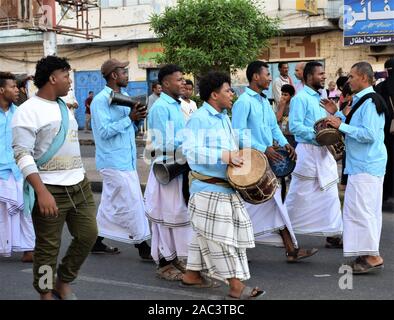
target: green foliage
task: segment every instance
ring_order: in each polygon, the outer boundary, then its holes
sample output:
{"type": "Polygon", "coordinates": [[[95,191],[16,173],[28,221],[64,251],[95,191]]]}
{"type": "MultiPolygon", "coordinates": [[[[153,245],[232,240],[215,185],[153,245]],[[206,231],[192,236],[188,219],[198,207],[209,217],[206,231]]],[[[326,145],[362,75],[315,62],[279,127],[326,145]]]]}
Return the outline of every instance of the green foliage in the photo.
{"type": "Polygon", "coordinates": [[[161,15],[155,14],[151,17],[151,28],[161,40],[165,52],[156,59],[160,63],[175,63],[180,65],[188,72],[200,75],[210,70],[216,70],[231,72],[238,68],[243,68],[251,61],[255,60],[260,54],[262,49],[268,45],[268,39],[279,34],[279,20],[270,18],[263,13],[263,9],[257,5],[255,0],[178,0],[177,6],[167,7],[161,15]]]}

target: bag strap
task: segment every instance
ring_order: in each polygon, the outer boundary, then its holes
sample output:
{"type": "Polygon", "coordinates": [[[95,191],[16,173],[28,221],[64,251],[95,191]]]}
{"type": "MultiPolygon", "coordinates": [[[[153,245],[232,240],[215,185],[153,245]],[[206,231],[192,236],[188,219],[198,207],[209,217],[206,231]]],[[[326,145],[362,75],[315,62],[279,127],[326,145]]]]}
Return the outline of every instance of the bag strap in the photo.
{"type": "Polygon", "coordinates": [[[393,101],[391,96],[389,94],[389,100],[394,114],[394,106],[393,101]]]}
{"type": "Polygon", "coordinates": [[[69,122],[68,108],[62,99],[58,98],[57,101],[60,107],[61,117],[62,120],[59,131],[53,140],[49,148],[36,162],[37,166],[41,166],[43,165],[53,158],[53,157],[59,150],[64,143],[68,132],[69,122]]]}
{"type": "MultiPolygon", "coordinates": [[[[68,109],[65,103],[62,99],[58,98],[57,102],[60,108],[61,116],[62,121],[61,122],[59,131],[53,140],[49,148],[39,159],[35,161],[38,167],[43,165],[49,161],[57,153],[64,143],[68,132],[69,124],[69,120],[68,109]]],[[[34,189],[28,182],[25,178],[24,180],[23,187],[24,209],[24,213],[26,216],[30,215],[33,209],[35,201],[34,189]]]]}
{"type": "Polygon", "coordinates": [[[371,98],[375,104],[378,114],[385,113],[387,112],[387,108],[385,103],[378,93],[374,93],[376,92],[372,92],[367,94],[360,98],[360,100],[353,106],[352,106],[351,110],[347,116],[346,119],[345,124],[349,124],[354,114],[363,103],[367,100],[371,98]]]}

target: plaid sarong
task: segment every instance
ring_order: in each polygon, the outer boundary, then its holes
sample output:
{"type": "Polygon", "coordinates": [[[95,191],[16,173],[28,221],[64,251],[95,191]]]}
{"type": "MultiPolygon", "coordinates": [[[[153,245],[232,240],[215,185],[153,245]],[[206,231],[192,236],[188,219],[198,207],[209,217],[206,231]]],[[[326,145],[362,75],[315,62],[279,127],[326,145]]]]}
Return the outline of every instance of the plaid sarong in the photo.
{"type": "Polygon", "coordinates": [[[252,225],[250,219],[238,194],[229,194],[209,192],[201,192],[193,195],[189,202],[189,211],[194,232],[192,241],[189,245],[187,269],[197,271],[207,271],[211,275],[215,275],[223,280],[231,278],[237,278],[241,280],[246,280],[250,278],[246,252],[246,248],[251,248],[255,246],[252,225]]]}

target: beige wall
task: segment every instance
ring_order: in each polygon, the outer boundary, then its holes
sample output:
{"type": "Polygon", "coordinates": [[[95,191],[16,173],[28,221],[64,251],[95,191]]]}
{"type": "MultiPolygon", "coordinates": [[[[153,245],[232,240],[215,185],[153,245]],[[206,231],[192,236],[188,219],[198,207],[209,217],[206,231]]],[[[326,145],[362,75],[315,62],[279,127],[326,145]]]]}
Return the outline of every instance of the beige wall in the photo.
{"type": "MultiPolygon", "coordinates": [[[[296,36],[290,37],[282,37],[271,40],[271,47],[262,54],[260,59],[270,62],[287,61],[291,62],[296,61],[324,60],[326,69],[327,80],[326,85],[331,80],[336,80],[338,76],[337,72],[340,67],[346,73],[348,73],[352,65],[357,62],[364,61],[370,62],[375,71],[384,71],[384,63],[388,56],[379,57],[377,61],[375,57],[371,56],[369,46],[345,47],[343,44],[342,31],[333,31],[325,33],[309,36],[300,37],[296,36]]],[[[246,84],[245,70],[240,70],[233,77],[234,84],[246,84]]]]}
{"type": "MultiPolygon", "coordinates": [[[[95,48],[83,47],[85,48],[68,46],[58,48],[58,55],[67,57],[74,72],[76,71],[99,70],[102,64],[106,59],[113,58],[123,61],[129,61],[129,81],[146,81],[146,70],[138,67],[137,60],[137,47],[133,47],[129,46],[107,47],[99,47],[95,48]]],[[[2,48],[0,56],[0,70],[5,71],[9,71],[15,73],[21,73],[34,74],[36,62],[42,57],[43,53],[42,45],[25,45],[23,49],[19,46],[10,46],[6,48],[2,48]]]]}
{"type": "Polygon", "coordinates": [[[313,35],[312,40],[316,39],[320,39],[320,56],[324,58],[326,62],[326,71],[328,80],[335,80],[337,70],[341,67],[346,74],[354,63],[362,61],[368,61],[373,67],[374,71],[384,71],[384,62],[388,57],[383,56],[378,58],[377,61],[374,56],[370,56],[370,50],[368,46],[347,47],[343,46],[343,39],[341,31],[334,31],[314,36],[313,35]]]}

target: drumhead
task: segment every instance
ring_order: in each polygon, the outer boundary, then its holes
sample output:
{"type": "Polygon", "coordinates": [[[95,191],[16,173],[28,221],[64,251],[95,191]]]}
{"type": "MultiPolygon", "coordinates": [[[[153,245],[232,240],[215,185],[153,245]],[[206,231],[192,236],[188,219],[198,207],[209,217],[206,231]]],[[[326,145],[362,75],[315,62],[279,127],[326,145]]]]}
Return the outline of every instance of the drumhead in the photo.
{"type": "MultiPolygon", "coordinates": [[[[322,118],[316,121],[314,125],[314,128],[315,132],[316,132],[318,128],[321,123],[326,121],[328,119],[325,117],[323,118],[322,118]]],[[[324,127],[326,127],[325,124],[324,127]]]]}
{"type": "Polygon", "coordinates": [[[296,162],[289,157],[289,154],[287,150],[281,148],[275,151],[279,153],[285,158],[281,161],[276,162],[269,160],[269,163],[272,171],[274,172],[275,176],[281,178],[281,177],[285,177],[292,173],[296,165],[296,162]]]}
{"type": "Polygon", "coordinates": [[[321,146],[333,145],[341,141],[341,133],[336,129],[332,128],[328,128],[322,130],[316,134],[316,140],[321,146]]]}
{"type": "Polygon", "coordinates": [[[267,169],[267,159],[263,152],[254,149],[246,148],[241,150],[240,149],[240,154],[244,159],[244,163],[242,167],[232,167],[228,166],[227,173],[228,179],[233,185],[241,187],[245,187],[257,184],[264,175],[267,169]]]}

